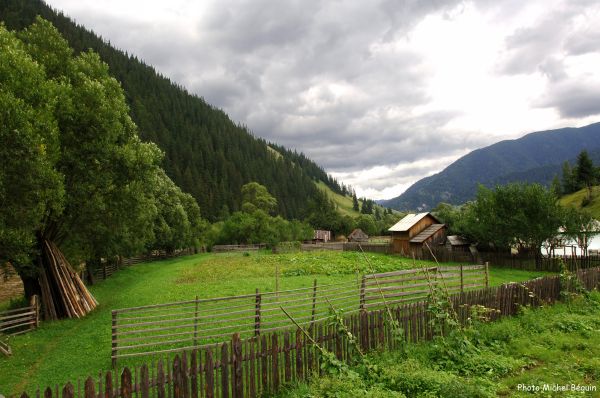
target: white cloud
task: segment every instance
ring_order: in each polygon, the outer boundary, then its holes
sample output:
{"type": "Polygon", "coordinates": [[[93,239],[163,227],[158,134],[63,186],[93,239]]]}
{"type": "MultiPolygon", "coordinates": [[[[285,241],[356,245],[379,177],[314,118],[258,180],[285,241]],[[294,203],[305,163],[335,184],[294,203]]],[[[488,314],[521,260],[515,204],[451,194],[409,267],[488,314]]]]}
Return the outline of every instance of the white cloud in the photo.
{"type": "Polygon", "coordinates": [[[505,138],[514,138],[532,131],[567,126],[580,126],[596,120],[600,112],[600,79],[598,75],[600,64],[600,6],[594,1],[545,0],[473,1],[352,1],[324,2],[313,0],[283,2],[264,0],[192,1],[49,0],[51,4],[126,51],[137,55],[166,75],[230,114],[233,119],[250,127],[256,135],[302,151],[363,195],[380,199],[395,196],[422,177],[435,173],[466,152],[505,138]]]}

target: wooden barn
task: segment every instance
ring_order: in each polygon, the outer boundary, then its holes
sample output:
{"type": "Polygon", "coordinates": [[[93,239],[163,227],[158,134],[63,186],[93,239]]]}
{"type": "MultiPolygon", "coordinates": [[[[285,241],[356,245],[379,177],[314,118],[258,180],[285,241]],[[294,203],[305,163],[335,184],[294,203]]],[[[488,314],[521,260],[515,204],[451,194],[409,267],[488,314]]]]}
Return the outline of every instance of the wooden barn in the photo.
{"type": "Polygon", "coordinates": [[[364,243],[368,242],[369,237],[363,230],[359,228],[355,228],[348,236],[348,242],[355,242],[364,243]]]}
{"type": "Polygon", "coordinates": [[[408,255],[413,251],[421,250],[424,247],[426,242],[430,247],[446,242],[446,226],[430,213],[426,212],[425,213],[409,214],[402,219],[388,230],[392,233],[392,252],[408,255]]]}

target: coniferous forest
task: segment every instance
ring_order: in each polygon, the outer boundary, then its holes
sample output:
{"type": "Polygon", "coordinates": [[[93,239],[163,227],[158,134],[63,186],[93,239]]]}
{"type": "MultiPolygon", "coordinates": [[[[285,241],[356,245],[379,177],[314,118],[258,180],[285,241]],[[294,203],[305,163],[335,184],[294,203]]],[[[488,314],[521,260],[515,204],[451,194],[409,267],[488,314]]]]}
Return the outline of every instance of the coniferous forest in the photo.
{"type": "MultiPolygon", "coordinates": [[[[291,151],[256,137],[246,128],[235,123],[222,111],[210,105],[158,73],[136,57],[116,49],[85,28],[77,25],[67,17],[57,12],[40,0],[5,0],[0,3],[0,18],[9,30],[19,30],[29,26],[38,15],[52,22],[76,53],[90,49],[98,53],[103,61],[109,65],[111,75],[119,81],[124,89],[131,116],[138,127],[140,136],[143,141],[156,143],[165,154],[162,166],[170,178],[184,191],[192,195],[199,204],[203,218],[214,221],[224,218],[241,208],[241,187],[248,182],[255,181],[265,186],[277,200],[277,213],[288,219],[304,219],[321,208],[326,213],[332,210],[333,205],[315,185],[314,180],[323,180],[335,193],[348,192],[337,181],[326,174],[324,170],[302,154],[291,151]]],[[[312,219],[319,218],[312,214],[312,219]]]]}

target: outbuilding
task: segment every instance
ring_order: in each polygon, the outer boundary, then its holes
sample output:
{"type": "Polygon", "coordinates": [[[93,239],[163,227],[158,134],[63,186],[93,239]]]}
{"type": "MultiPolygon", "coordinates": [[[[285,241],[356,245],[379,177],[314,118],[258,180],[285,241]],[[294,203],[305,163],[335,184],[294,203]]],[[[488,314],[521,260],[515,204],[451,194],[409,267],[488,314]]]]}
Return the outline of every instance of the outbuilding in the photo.
{"type": "Polygon", "coordinates": [[[422,249],[426,243],[430,246],[437,245],[445,242],[446,236],[446,226],[430,213],[426,212],[415,214],[408,214],[402,219],[388,230],[392,235],[392,252],[407,255],[414,251],[422,249]]]}

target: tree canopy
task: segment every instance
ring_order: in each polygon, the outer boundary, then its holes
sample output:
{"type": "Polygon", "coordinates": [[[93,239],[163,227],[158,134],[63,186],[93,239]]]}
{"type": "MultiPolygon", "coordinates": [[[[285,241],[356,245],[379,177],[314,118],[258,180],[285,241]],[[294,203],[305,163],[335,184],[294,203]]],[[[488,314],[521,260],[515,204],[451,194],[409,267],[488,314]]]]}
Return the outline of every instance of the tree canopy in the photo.
{"type": "Polygon", "coordinates": [[[0,173],[0,262],[11,262],[24,280],[27,294],[35,293],[39,273],[44,269],[44,250],[55,243],[69,252],[72,258],[89,259],[136,252],[152,246],[175,248],[190,244],[202,225],[198,204],[188,195],[183,194],[159,167],[163,155],[156,145],[139,140],[137,128],[131,119],[123,90],[98,55],[90,51],[76,55],[53,25],[40,17],[34,24],[20,32],[11,32],[0,25],[0,112],[0,154],[3,160],[0,173]]]}

